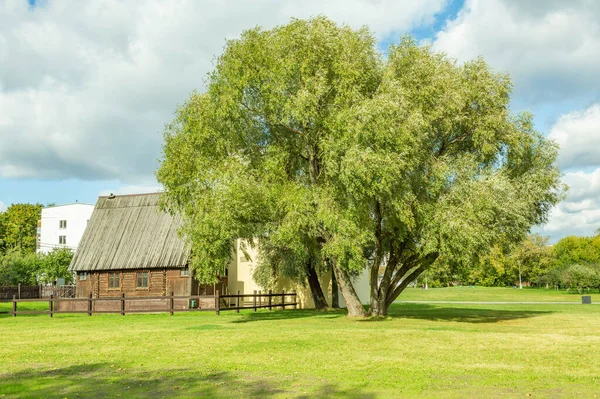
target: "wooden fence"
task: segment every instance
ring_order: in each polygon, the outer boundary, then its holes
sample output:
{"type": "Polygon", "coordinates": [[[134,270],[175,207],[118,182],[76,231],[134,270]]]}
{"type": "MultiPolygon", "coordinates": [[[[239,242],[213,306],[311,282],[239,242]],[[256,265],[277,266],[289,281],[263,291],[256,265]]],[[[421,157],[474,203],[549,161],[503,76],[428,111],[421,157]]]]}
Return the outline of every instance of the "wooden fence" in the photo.
{"type": "Polygon", "coordinates": [[[75,298],[75,285],[65,285],[58,287],[39,285],[22,285],[20,284],[16,286],[6,286],[0,287],[0,301],[10,301],[14,296],[18,299],[31,299],[48,298],[51,296],[63,298],[75,298]]]}
{"type": "Polygon", "coordinates": [[[41,298],[41,286],[33,285],[35,286],[26,285],[22,285],[20,284],[16,286],[6,286],[0,287],[0,300],[9,300],[15,297],[19,299],[37,298],[41,298]]]}
{"type": "Polygon", "coordinates": [[[149,313],[168,312],[171,316],[176,312],[201,311],[214,311],[218,316],[221,311],[234,310],[239,313],[240,309],[252,309],[256,311],[261,308],[273,309],[290,307],[297,308],[297,295],[295,291],[291,293],[274,293],[270,291],[265,294],[256,291],[252,294],[242,294],[228,295],[220,295],[218,289],[214,295],[176,296],[172,293],[168,296],[142,297],[126,297],[124,293],[119,297],[92,298],[91,293],[89,298],[60,298],[53,295],[46,299],[19,299],[13,296],[12,301],[12,309],[9,313],[14,317],[18,315],[37,314],[47,314],[52,318],[54,314],[69,313],[80,313],[89,315],[111,313],[124,315],[128,313],[149,313]],[[18,303],[48,302],[48,310],[18,310],[18,303]],[[98,308],[97,303],[113,303],[114,306],[98,308]],[[174,304],[182,301],[189,303],[188,307],[178,307],[174,304]],[[135,302],[136,306],[132,306],[135,302]]]}

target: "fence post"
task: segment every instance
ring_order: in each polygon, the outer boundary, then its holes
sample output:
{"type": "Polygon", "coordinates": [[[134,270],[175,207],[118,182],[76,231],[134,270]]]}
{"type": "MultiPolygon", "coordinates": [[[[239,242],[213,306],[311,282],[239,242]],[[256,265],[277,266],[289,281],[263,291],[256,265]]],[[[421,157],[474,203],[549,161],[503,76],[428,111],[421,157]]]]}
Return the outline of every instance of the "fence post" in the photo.
{"type": "Polygon", "coordinates": [[[89,293],[88,304],[88,316],[92,316],[92,292],[89,293]]]}
{"type": "Polygon", "coordinates": [[[21,283],[18,283],[18,299],[21,299],[21,283]]]}
{"type": "Polygon", "coordinates": [[[258,291],[259,307],[262,307],[263,303],[262,292],[261,290],[258,291]]]}
{"type": "Polygon", "coordinates": [[[41,283],[38,287],[38,298],[40,298],[41,300],[42,296],[42,286],[41,283]]]}
{"type": "Polygon", "coordinates": [[[215,307],[216,315],[220,315],[220,295],[219,290],[216,290],[215,293],[215,307]]]}
{"type": "Polygon", "coordinates": [[[49,305],[49,314],[52,319],[53,316],[53,305],[54,295],[52,294],[50,294],[49,305]]]}
{"type": "Polygon", "coordinates": [[[236,303],[236,313],[239,313],[240,311],[240,292],[241,291],[237,290],[236,303]]]}
{"type": "Polygon", "coordinates": [[[13,296],[12,311],[13,317],[16,317],[17,308],[17,304],[16,299],[14,294],[13,296]]]}
{"type": "Polygon", "coordinates": [[[121,296],[120,305],[121,303],[121,316],[124,316],[125,314],[125,293],[122,293],[121,296]]]}
{"type": "Polygon", "coordinates": [[[297,294],[296,290],[293,290],[293,295],[294,309],[297,309],[297,294]]]}
{"type": "Polygon", "coordinates": [[[174,312],[174,300],[173,295],[174,297],[174,293],[175,292],[171,291],[170,298],[169,303],[170,301],[170,315],[172,316],[174,312]]]}
{"type": "Polygon", "coordinates": [[[285,290],[282,290],[282,310],[286,309],[285,308],[285,290]]]}
{"type": "Polygon", "coordinates": [[[254,312],[258,311],[257,310],[257,303],[256,299],[257,300],[256,296],[257,292],[258,291],[254,290],[253,295],[253,302],[254,312]]]}
{"type": "Polygon", "coordinates": [[[271,310],[272,310],[272,290],[269,290],[268,293],[269,294],[268,299],[268,309],[271,310]]]}

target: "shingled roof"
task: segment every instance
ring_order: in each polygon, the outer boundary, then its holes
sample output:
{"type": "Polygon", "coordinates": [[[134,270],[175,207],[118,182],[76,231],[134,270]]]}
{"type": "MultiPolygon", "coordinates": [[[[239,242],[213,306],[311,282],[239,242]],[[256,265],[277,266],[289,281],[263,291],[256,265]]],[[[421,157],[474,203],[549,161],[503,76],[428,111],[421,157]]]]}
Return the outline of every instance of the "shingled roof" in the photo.
{"type": "Polygon", "coordinates": [[[162,212],[158,206],[160,193],[148,194],[99,197],[85,231],[70,266],[70,270],[77,271],[139,269],[183,267],[187,264],[190,252],[188,244],[176,233],[182,222],[179,216],[162,212]]]}

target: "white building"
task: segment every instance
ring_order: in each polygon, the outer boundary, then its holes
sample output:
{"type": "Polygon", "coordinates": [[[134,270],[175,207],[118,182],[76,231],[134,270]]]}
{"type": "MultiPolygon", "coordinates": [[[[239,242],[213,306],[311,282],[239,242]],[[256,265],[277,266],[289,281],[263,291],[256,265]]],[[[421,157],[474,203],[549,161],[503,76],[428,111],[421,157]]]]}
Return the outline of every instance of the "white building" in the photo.
{"type": "Polygon", "coordinates": [[[67,247],[76,250],[92,213],[95,205],[75,203],[71,204],[43,208],[41,214],[41,219],[38,225],[37,252],[47,253],[56,247],[67,247]]]}
{"type": "MultiPolygon", "coordinates": [[[[238,290],[241,294],[250,295],[255,291],[264,290],[253,280],[253,272],[258,263],[258,259],[260,255],[258,249],[243,244],[241,240],[236,240],[236,246],[230,263],[228,266],[228,280],[227,288],[229,292],[235,294],[238,290]]],[[[302,285],[283,280],[278,283],[275,291],[279,292],[283,289],[287,291],[296,290],[298,294],[298,300],[302,308],[311,308],[315,306],[308,285],[302,285]]],[[[366,304],[370,304],[370,287],[369,283],[370,277],[368,267],[361,274],[354,279],[353,284],[355,290],[361,303],[366,304]]],[[[324,294],[329,304],[332,302],[332,284],[331,271],[319,275],[319,280],[324,294]]],[[[344,299],[338,287],[338,301],[340,307],[346,307],[344,299]]]]}

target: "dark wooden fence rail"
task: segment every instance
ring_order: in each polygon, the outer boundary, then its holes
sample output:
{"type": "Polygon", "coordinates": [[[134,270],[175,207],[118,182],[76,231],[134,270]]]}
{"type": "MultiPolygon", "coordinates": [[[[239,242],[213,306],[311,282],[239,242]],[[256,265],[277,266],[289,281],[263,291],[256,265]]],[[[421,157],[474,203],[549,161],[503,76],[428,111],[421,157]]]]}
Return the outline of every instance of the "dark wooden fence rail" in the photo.
{"type": "Polygon", "coordinates": [[[18,299],[14,294],[12,300],[12,316],[32,314],[47,314],[52,318],[54,314],[67,313],[78,313],[91,315],[96,314],[117,313],[123,316],[127,313],[151,313],[168,312],[171,316],[176,312],[201,311],[215,311],[218,316],[220,311],[235,310],[238,314],[240,309],[251,309],[255,311],[260,308],[266,308],[270,309],[279,307],[283,309],[290,307],[297,308],[297,295],[295,291],[291,293],[274,293],[270,291],[265,294],[256,291],[252,294],[242,294],[230,295],[220,295],[218,289],[214,295],[176,296],[172,293],[168,296],[128,297],[123,294],[119,297],[92,298],[91,293],[89,298],[60,298],[50,294],[50,298],[18,299]],[[127,309],[126,303],[135,301],[142,302],[157,300],[165,300],[165,308],[155,308],[127,309]],[[175,308],[174,304],[175,300],[186,300],[189,304],[192,299],[200,302],[201,299],[209,300],[214,306],[202,308],[202,307],[175,308]],[[18,310],[18,303],[48,302],[48,310],[18,310]],[[119,310],[95,310],[94,302],[120,302],[119,310]],[[88,302],[85,310],[61,310],[59,304],[88,302]],[[232,298],[236,306],[230,306],[232,298]]]}
{"type": "Polygon", "coordinates": [[[13,296],[19,299],[30,299],[49,298],[52,294],[54,297],[67,298],[75,298],[75,285],[65,285],[58,287],[39,285],[22,285],[20,284],[16,286],[4,286],[0,287],[0,301],[12,301],[13,296]]]}
{"type": "Polygon", "coordinates": [[[220,298],[223,298],[228,306],[220,310],[234,310],[239,313],[239,310],[244,309],[252,309],[255,311],[260,308],[267,308],[271,311],[273,307],[279,307],[282,309],[289,307],[297,308],[297,296],[296,291],[286,294],[284,289],[279,293],[274,293],[270,290],[265,294],[261,293],[261,291],[256,291],[252,294],[240,294],[238,289],[237,294],[229,295],[221,295],[220,298]],[[232,306],[231,300],[234,300],[235,306],[232,306]]]}
{"type": "Polygon", "coordinates": [[[22,285],[20,284],[16,286],[4,286],[0,287],[0,300],[11,300],[15,296],[20,299],[31,298],[40,298],[41,290],[41,286],[34,285],[36,286],[22,285]]]}

